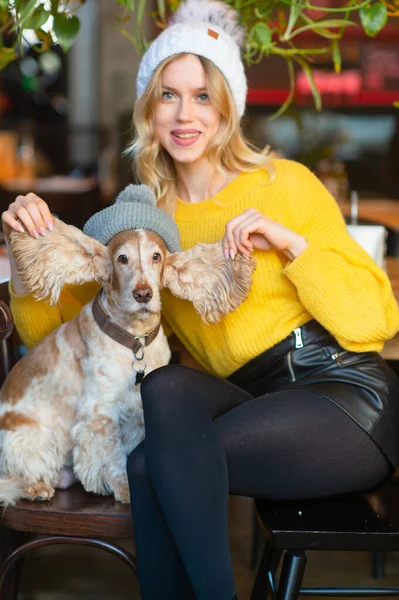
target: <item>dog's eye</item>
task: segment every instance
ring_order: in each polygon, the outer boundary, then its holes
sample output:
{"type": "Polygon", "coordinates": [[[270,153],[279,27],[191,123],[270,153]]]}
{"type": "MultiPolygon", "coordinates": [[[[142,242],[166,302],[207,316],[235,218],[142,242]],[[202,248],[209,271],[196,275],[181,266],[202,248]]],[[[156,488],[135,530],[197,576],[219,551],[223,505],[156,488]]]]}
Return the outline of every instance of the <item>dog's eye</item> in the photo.
{"type": "Polygon", "coordinates": [[[154,253],[152,259],[153,257],[153,262],[157,263],[158,262],[161,260],[161,257],[160,253],[156,253],[158,252],[154,253]]]}
{"type": "Polygon", "coordinates": [[[122,264],[127,264],[128,262],[128,257],[126,255],[122,254],[118,256],[118,262],[122,264]]]}

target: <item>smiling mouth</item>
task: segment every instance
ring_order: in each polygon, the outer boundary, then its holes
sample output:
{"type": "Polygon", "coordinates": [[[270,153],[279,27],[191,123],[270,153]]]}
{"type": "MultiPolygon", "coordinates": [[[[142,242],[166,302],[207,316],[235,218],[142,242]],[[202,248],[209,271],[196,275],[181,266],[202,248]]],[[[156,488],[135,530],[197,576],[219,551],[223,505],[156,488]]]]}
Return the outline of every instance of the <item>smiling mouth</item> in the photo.
{"type": "Polygon", "coordinates": [[[179,138],[182,139],[188,139],[198,137],[200,134],[200,132],[192,133],[178,133],[172,132],[174,136],[179,138]]]}

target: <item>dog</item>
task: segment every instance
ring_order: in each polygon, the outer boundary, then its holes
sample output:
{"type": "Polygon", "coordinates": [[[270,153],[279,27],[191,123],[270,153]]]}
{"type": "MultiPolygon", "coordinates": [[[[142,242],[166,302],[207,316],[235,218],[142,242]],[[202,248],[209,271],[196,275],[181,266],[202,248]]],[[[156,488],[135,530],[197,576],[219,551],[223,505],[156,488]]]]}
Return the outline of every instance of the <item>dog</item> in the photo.
{"type": "Polygon", "coordinates": [[[233,260],[224,257],[221,243],[199,244],[188,250],[171,255],[159,235],[146,230],[129,230],[114,235],[107,247],[77,229],[54,218],[54,230],[37,240],[26,233],[12,232],[11,247],[20,276],[25,285],[38,299],[49,298],[52,304],[57,303],[64,284],[80,284],[97,281],[102,285],[99,295],[82,309],[78,316],[63,324],[41,341],[14,366],[0,391],[0,503],[6,506],[22,498],[33,500],[50,500],[54,495],[61,469],[69,462],[86,491],[104,495],[113,495],[118,502],[129,503],[129,492],[125,466],[127,456],[145,436],[139,383],[142,376],[170,362],[170,352],[167,340],[161,325],[161,287],[167,287],[174,295],[192,302],[204,321],[215,322],[238,307],[246,298],[250,290],[255,261],[239,255],[233,260]],[[135,340],[135,351],[109,335],[102,325],[111,322],[122,339],[135,340]],[[98,310],[103,321],[99,326],[98,310]]]}

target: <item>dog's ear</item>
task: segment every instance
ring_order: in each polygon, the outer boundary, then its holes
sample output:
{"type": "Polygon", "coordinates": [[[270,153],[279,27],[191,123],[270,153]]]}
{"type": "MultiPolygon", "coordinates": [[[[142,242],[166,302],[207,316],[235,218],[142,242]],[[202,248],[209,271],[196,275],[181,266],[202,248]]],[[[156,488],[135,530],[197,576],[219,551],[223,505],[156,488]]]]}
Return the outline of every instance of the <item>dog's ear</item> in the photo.
{"type": "Polygon", "coordinates": [[[106,282],[110,276],[111,264],[107,247],[96,240],[84,234],[75,227],[64,223],[58,219],[54,217],[54,230],[46,232],[45,236],[35,239],[27,233],[12,232],[10,238],[11,250],[16,262],[17,269],[23,283],[36,298],[41,299],[50,296],[51,305],[58,301],[62,287],[66,284],[79,284],[91,281],[106,282]]]}
{"type": "Polygon", "coordinates": [[[252,276],[256,263],[254,259],[248,259],[239,253],[234,260],[225,258],[221,242],[210,244],[199,244],[188,250],[169,255],[165,262],[162,285],[169,289],[175,296],[192,301],[196,310],[201,315],[203,322],[216,322],[224,315],[235,310],[247,297],[251,288],[252,276]]]}

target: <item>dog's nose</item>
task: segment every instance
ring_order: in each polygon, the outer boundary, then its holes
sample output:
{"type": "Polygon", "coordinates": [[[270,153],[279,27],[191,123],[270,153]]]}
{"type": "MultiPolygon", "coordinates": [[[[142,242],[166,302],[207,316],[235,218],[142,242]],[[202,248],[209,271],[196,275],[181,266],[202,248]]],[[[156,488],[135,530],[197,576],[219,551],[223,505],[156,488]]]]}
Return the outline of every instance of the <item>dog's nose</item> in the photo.
{"type": "Polygon", "coordinates": [[[152,299],[153,293],[151,289],[152,288],[146,287],[144,288],[138,288],[133,291],[133,296],[135,300],[139,303],[147,303],[152,299]]]}

